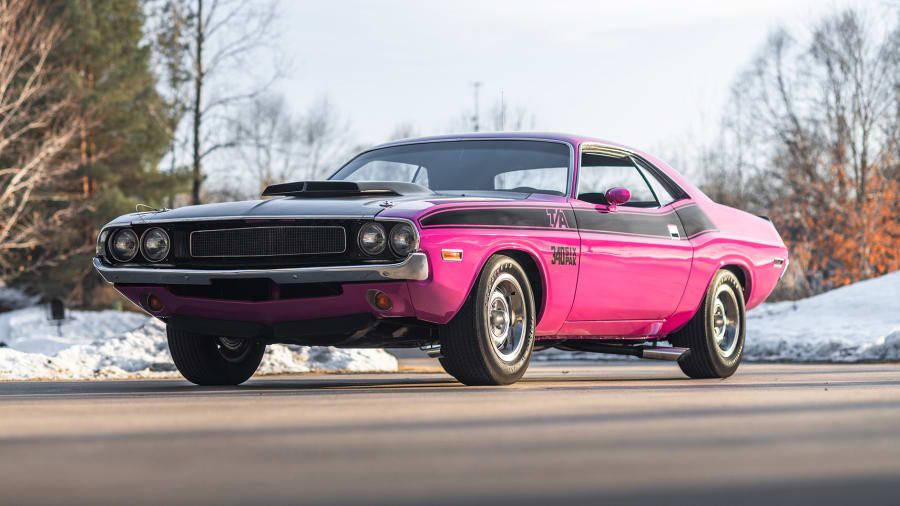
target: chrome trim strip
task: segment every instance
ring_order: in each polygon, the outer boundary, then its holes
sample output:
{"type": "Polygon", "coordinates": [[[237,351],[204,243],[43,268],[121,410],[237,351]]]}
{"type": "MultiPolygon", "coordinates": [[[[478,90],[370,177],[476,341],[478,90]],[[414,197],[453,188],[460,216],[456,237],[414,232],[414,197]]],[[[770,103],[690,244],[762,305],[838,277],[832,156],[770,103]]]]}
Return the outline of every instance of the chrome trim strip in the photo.
{"type": "Polygon", "coordinates": [[[191,231],[188,237],[188,253],[191,258],[245,258],[266,257],[289,256],[318,255],[341,254],[347,251],[347,235],[345,227],[333,225],[323,225],[319,226],[307,225],[283,225],[279,226],[243,227],[220,229],[207,229],[191,231]],[[332,252],[296,253],[291,253],[272,255],[259,254],[243,255],[194,255],[193,250],[193,239],[195,234],[244,230],[277,229],[283,229],[286,228],[314,228],[319,229],[323,228],[340,229],[343,233],[343,246],[340,251],[332,252]]]}
{"type": "Polygon", "coordinates": [[[147,267],[116,267],[105,264],[96,256],[93,260],[94,267],[107,282],[125,284],[148,284],[152,285],[171,284],[190,284],[194,285],[211,284],[213,279],[232,279],[267,278],[277,283],[350,282],[358,281],[425,280],[429,277],[429,267],[426,254],[422,252],[415,252],[399,263],[344,266],[330,266],[266,269],[210,270],[147,267]]]}

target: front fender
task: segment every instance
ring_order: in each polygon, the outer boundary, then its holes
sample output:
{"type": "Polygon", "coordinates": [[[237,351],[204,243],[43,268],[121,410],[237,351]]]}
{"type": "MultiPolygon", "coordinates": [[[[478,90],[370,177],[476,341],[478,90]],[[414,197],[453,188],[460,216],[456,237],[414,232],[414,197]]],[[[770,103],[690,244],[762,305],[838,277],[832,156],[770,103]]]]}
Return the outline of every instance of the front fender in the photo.
{"type": "Polygon", "coordinates": [[[578,265],[557,265],[553,263],[554,248],[561,246],[578,247],[580,242],[576,232],[554,231],[541,232],[540,237],[528,230],[463,230],[455,228],[425,230],[420,241],[420,249],[426,252],[430,263],[430,275],[428,280],[408,283],[418,319],[442,324],[449,322],[462,307],[475,284],[486,262],[492,255],[505,250],[520,251],[528,255],[536,264],[543,290],[543,300],[538,312],[539,318],[536,331],[539,335],[552,335],[560,328],[572,305],[578,273],[578,265]],[[446,261],[441,258],[441,249],[463,250],[462,261],[446,261]]]}

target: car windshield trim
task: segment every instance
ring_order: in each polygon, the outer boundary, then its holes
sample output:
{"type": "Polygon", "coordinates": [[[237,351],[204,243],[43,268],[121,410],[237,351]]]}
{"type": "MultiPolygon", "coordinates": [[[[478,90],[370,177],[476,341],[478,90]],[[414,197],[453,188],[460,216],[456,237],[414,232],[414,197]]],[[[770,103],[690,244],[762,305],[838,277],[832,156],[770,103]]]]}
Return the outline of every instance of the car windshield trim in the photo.
{"type": "MultiPolygon", "coordinates": [[[[358,154],[344,164],[327,179],[336,180],[337,176],[360,158],[377,151],[401,147],[428,144],[437,144],[461,142],[495,142],[499,141],[520,142],[541,142],[561,144],[568,148],[568,161],[565,185],[566,189],[564,197],[571,197],[574,190],[575,148],[573,144],[565,140],[540,137],[487,137],[469,138],[463,137],[457,138],[433,140],[435,139],[401,142],[373,147],[358,154]]],[[[527,196],[529,193],[517,191],[500,189],[487,190],[479,189],[468,190],[464,189],[431,189],[437,193],[449,193],[453,194],[481,192],[486,192],[490,193],[497,192],[508,198],[510,194],[527,196]]]]}

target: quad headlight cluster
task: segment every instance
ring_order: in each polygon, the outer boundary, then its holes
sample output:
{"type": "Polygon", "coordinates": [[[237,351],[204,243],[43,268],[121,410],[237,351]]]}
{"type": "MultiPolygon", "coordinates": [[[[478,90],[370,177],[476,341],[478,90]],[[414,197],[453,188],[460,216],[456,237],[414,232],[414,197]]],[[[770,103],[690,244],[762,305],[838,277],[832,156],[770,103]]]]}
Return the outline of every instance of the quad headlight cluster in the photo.
{"type": "Polygon", "coordinates": [[[132,229],[124,228],[111,232],[103,230],[98,238],[97,253],[102,256],[106,247],[113,259],[119,262],[131,262],[140,252],[147,261],[158,262],[166,258],[171,248],[171,241],[167,232],[161,228],[155,227],[145,231],[140,238],[132,229]]]}
{"type": "Polygon", "coordinates": [[[361,250],[368,255],[374,256],[382,254],[388,247],[395,255],[403,257],[409,254],[416,246],[416,235],[410,224],[404,223],[399,223],[392,226],[389,233],[381,223],[375,222],[369,222],[360,227],[358,235],[358,244],[361,250]]]}

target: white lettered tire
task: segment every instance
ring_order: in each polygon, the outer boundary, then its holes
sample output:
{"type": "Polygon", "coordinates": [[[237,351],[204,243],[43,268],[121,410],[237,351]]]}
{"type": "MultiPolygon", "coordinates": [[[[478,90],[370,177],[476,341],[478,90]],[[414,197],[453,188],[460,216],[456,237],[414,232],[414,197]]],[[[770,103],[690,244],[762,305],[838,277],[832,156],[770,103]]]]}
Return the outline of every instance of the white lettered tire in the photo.
{"type": "Polygon", "coordinates": [[[514,383],[521,378],[528,366],[533,350],[535,335],[535,314],[533,293],[525,271],[517,261],[505,255],[494,255],[486,263],[473,289],[459,313],[446,325],[439,329],[442,358],[439,362],[447,372],[466,385],[502,385],[514,383]]]}

